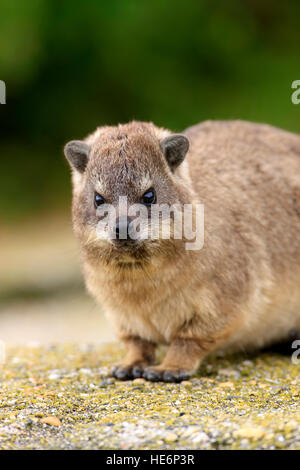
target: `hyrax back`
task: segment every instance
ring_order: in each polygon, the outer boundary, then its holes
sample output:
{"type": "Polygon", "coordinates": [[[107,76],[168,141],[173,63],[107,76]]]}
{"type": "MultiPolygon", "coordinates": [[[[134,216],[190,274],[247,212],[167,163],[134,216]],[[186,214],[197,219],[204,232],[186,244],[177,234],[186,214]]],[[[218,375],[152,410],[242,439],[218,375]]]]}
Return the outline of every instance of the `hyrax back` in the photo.
{"type": "Polygon", "coordinates": [[[150,380],[178,381],[190,376],[205,355],[217,349],[247,349],[260,347],[285,338],[291,330],[300,329],[300,136],[265,125],[234,121],[230,122],[206,122],[189,128],[181,134],[173,134],[150,123],[134,122],[116,127],[99,128],[83,142],[74,141],[66,145],[65,152],[73,171],[73,219],[75,232],[80,241],[87,287],[105,308],[120,338],[129,348],[124,362],[112,371],[117,378],[144,377],[150,380]],[[169,239],[130,239],[130,217],[117,206],[119,197],[126,197],[129,205],[141,203],[148,207],[144,222],[151,224],[152,205],[159,204],[191,205],[193,213],[199,204],[204,205],[204,243],[201,249],[186,250],[186,239],[177,239],[172,231],[169,239]],[[96,236],[99,217],[96,206],[107,202],[115,208],[115,228],[125,227],[129,237],[124,240],[96,236]],[[169,344],[168,351],[161,365],[153,366],[155,348],[158,343],[169,344]]]}

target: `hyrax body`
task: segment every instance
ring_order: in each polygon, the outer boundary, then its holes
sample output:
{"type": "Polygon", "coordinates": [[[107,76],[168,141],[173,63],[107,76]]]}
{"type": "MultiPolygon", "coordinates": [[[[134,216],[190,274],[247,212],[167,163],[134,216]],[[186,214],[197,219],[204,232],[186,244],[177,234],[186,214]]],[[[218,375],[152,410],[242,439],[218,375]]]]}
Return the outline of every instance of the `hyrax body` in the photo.
{"type": "Polygon", "coordinates": [[[81,244],[85,278],[88,289],[104,307],[128,353],[123,363],[113,368],[113,375],[122,379],[142,376],[149,380],[179,381],[190,376],[197,368],[201,359],[207,354],[217,349],[243,350],[261,347],[288,337],[290,331],[300,329],[300,136],[269,126],[238,121],[222,122],[209,121],[189,128],[181,134],[173,134],[150,123],[135,122],[115,127],[100,127],[83,142],[73,141],[66,145],[65,152],[73,171],[73,216],[74,230],[81,244]],[[204,246],[198,250],[187,250],[184,239],[140,239],[135,240],[99,239],[95,230],[99,219],[95,206],[105,202],[116,206],[120,196],[127,196],[128,205],[141,202],[149,208],[152,204],[203,204],[205,215],[204,246]],[[153,365],[155,346],[166,343],[169,347],[162,364],[153,365]]]}

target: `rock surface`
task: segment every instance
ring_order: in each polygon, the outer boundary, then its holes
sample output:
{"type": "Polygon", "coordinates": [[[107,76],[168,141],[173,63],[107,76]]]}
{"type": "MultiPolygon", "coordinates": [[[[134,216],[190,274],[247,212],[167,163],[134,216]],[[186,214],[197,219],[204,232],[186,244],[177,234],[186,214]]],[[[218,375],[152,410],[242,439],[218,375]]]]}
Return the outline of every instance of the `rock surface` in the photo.
{"type": "Polygon", "coordinates": [[[0,387],[0,449],[300,449],[300,364],[293,364],[290,358],[268,353],[250,357],[241,356],[207,359],[201,367],[197,376],[180,384],[149,383],[141,379],[121,383],[109,377],[109,371],[114,361],[119,360],[123,353],[115,343],[102,346],[64,344],[50,347],[46,346],[7,347],[5,363],[1,366],[0,387]]]}

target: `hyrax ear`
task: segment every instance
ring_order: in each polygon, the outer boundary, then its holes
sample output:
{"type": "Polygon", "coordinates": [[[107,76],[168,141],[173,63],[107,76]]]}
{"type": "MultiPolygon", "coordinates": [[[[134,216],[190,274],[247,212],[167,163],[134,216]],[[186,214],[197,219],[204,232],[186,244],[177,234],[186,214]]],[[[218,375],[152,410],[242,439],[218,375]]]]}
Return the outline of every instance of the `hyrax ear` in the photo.
{"type": "Polygon", "coordinates": [[[171,169],[175,169],[184,159],[189,148],[189,142],[187,138],[183,135],[179,134],[173,134],[166,137],[160,142],[160,146],[162,150],[171,169]]]}
{"type": "Polygon", "coordinates": [[[83,173],[85,169],[87,164],[90,151],[90,146],[86,143],[82,141],[77,141],[73,140],[66,144],[64,148],[64,153],[71,166],[81,173],[83,173]]]}

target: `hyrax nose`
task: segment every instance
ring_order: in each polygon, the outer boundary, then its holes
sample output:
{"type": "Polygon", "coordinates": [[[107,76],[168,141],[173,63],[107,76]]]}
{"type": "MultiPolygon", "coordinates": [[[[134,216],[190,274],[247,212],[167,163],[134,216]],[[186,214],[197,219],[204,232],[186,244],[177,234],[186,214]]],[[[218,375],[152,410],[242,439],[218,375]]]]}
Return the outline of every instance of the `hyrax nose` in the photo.
{"type": "Polygon", "coordinates": [[[123,216],[118,218],[117,219],[115,225],[115,231],[116,239],[120,241],[130,239],[129,230],[129,228],[131,220],[128,216],[123,216]]]}

